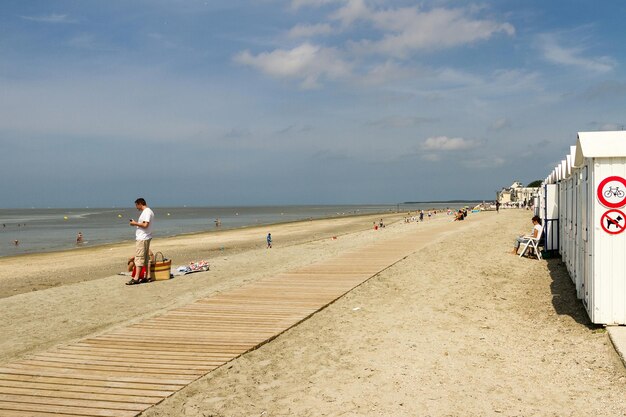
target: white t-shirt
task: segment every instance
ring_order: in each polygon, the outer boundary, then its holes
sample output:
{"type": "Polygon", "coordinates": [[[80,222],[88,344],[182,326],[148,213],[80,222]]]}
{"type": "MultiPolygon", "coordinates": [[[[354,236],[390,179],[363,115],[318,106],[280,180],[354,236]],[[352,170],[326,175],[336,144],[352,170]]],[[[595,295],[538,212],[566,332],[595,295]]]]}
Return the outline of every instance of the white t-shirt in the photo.
{"type": "Polygon", "coordinates": [[[542,225],[538,224],[537,223],[534,227],[534,231],[535,229],[537,232],[536,238],[537,237],[539,237],[541,235],[542,231],[542,225]]]}
{"type": "Polygon", "coordinates": [[[147,240],[152,238],[152,231],[154,216],[154,212],[149,208],[147,207],[141,212],[140,216],[136,223],[149,222],[148,227],[144,228],[136,226],[136,240],[147,240]]]}

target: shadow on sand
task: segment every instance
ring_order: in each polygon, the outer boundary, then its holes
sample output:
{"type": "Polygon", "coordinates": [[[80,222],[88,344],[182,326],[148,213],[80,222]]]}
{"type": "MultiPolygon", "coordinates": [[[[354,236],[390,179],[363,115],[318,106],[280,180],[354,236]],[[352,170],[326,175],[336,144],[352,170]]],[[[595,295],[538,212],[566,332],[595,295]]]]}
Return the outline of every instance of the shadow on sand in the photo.
{"type": "Polygon", "coordinates": [[[565,265],[561,260],[559,256],[555,258],[545,259],[547,264],[552,281],[550,285],[552,296],[552,302],[556,313],[560,315],[566,315],[571,317],[578,323],[585,326],[591,330],[603,329],[603,326],[591,323],[586,311],[581,300],[577,299],[575,286],[568,273],[565,265]]]}

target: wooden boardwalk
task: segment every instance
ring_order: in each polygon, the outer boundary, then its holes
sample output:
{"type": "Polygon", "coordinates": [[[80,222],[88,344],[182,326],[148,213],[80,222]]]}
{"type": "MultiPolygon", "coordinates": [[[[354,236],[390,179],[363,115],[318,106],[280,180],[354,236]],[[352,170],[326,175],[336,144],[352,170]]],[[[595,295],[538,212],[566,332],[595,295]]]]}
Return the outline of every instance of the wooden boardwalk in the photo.
{"type": "Polygon", "coordinates": [[[313,314],[378,273],[412,253],[424,244],[416,230],[404,233],[402,238],[387,239],[381,234],[379,242],[343,254],[332,259],[252,283],[231,291],[203,299],[142,322],[33,355],[25,359],[0,366],[0,417],[43,416],[135,416],[216,368],[270,340],[313,314]]]}

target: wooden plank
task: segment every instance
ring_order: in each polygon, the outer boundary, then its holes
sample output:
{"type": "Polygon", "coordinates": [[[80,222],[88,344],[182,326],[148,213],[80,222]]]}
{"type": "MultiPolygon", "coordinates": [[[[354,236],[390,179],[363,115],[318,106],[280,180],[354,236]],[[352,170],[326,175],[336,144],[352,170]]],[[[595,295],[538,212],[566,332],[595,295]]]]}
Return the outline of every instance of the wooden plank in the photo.
{"type": "Polygon", "coordinates": [[[109,348],[124,349],[130,351],[144,352],[147,356],[154,352],[178,352],[182,354],[187,354],[192,355],[193,353],[204,354],[213,353],[228,354],[241,352],[242,346],[228,346],[221,344],[207,345],[203,347],[183,347],[158,345],[147,343],[140,345],[128,342],[125,343],[121,342],[103,341],[86,342],[79,345],[82,346],[100,348],[109,348]]]}
{"type": "MultiPolygon", "coordinates": [[[[33,412],[29,411],[8,410],[4,410],[0,409],[0,417],[32,417],[34,416],[33,412]]],[[[39,411],[36,415],[38,417],[76,417],[76,414],[69,414],[51,413],[39,411]]]]}
{"type": "Polygon", "coordinates": [[[72,370],[55,369],[53,370],[42,368],[33,369],[29,367],[12,363],[10,363],[0,368],[0,378],[3,374],[14,375],[37,376],[43,376],[63,378],[69,378],[77,380],[139,384],[143,384],[149,386],[153,384],[163,386],[178,386],[179,389],[197,378],[183,378],[177,379],[171,378],[145,377],[125,376],[117,375],[111,376],[110,374],[93,372],[83,372],[72,370]]]}
{"type": "Polygon", "coordinates": [[[112,357],[105,354],[88,354],[76,352],[72,354],[53,352],[47,352],[32,356],[28,359],[53,360],[62,360],[67,359],[71,360],[92,361],[95,363],[101,362],[112,363],[137,363],[143,366],[161,365],[162,366],[171,367],[175,369],[179,367],[193,367],[195,366],[203,368],[222,363],[230,358],[211,359],[181,358],[175,358],[147,357],[142,354],[131,356],[117,356],[112,357]]]}
{"type": "Polygon", "coordinates": [[[152,346],[159,347],[170,347],[174,349],[178,349],[185,351],[194,348],[213,347],[220,347],[226,345],[231,347],[244,348],[256,345],[259,340],[263,340],[265,337],[249,338],[243,341],[235,337],[228,337],[228,333],[223,335],[217,335],[209,339],[195,341],[191,340],[187,340],[179,342],[174,340],[163,340],[156,336],[115,336],[104,336],[96,342],[92,342],[106,345],[125,344],[140,346],[145,346],[148,348],[152,346]]]}
{"type": "Polygon", "coordinates": [[[265,337],[268,335],[275,334],[277,330],[284,329],[284,327],[275,327],[258,329],[256,326],[248,326],[242,325],[235,328],[213,324],[212,327],[206,327],[204,331],[200,328],[193,330],[179,328],[174,330],[164,327],[147,328],[135,327],[117,331],[102,339],[103,340],[132,337],[139,338],[145,337],[148,342],[151,337],[162,337],[161,342],[182,345],[192,341],[196,341],[200,343],[207,342],[217,339],[221,340],[225,337],[230,338],[234,337],[243,342],[250,340],[256,340],[260,337],[265,337]]]}
{"type": "Polygon", "coordinates": [[[9,402],[58,406],[63,406],[80,407],[102,409],[112,410],[143,411],[151,405],[149,404],[142,404],[134,402],[108,401],[95,400],[82,398],[59,398],[37,395],[8,394],[0,393],[0,402],[9,402]]]}
{"type": "MultiPolygon", "coordinates": [[[[156,337],[154,349],[161,350],[169,350],[176,353],[177,351],[189,353],[197,352],[201,353],[208,352],[228,354],[231,353],[240,353],[256,346],[267,338],[260,338],[255,341],[251,341],[246,344],[235,343],[231,340],[225,339],[221,340],[217,339],[213,341],[202,344],[196,344],[192,345],[190,343],[183,347],[177,348],[175,344],[169,344],[161,343],[156,346],[156,337]]],[[[147,354],[150,354],[150,347],[148,341],[144,348],[142,345],[137,346],[133,343],[140,343],[141,338],[137,339],[130,338],[123,340],[103,340],[95,346],[103,346],[126,347],[130,349],[131,347],[138,348],[147,354]]]]}
{"type": "Polygon", "coordinates": [[[87,353],[100,354],[113,355],[123,357],[149,357],[167,359],[193,360],[197,359],[202,360],[229,360],[239,355],[239,353],[215,352],[198,353],[194,352],[162,351],[150,350],[152,351],[141,350],[119,349],[121,348],[69,346],[55,351],[62,352],[79,352],[82,354],[89,354],[87,353]]]}
{"type": "Polygon", "coordinates": [[[126,395],[90,393],[87,397],[84,392],[79,392],[56,390],[47,390],[39,388],[38,389],[18,387],[4,387],[0,386],[0,394],[19,395],[31,396],[36,394],[39,397],[48,397],[58,399],[87,399],[95,401],[105,401],[132,404],[141,404],[150,406],[162,400],[158,397],[145,397],[134,395],[126,395]]]}
{"type": "Polygon", "coordinates": [[[176,391],[161,391],[144,389],[124,388],[113,388],[82,385],[70,385],[54,383],[21,381],[17,380],[6,380],[0,379],[0,392],[7,392],[6,390],[23,388],[23,389],[47,391],[62,393],[75,393],[84,397],[86,393],[90,399],[92,394],[96,395],[108,395],[125,396],[137,398],[139,402],[157,401],[170,395],[176,391]]]}
{"type": "Polygon", "coordinates": [[[88,380],[76,378],[46,375],[45,371],[32,374],[17,373],[13,374],[0,374],[0,380],[3,385],[15,382],[48,383],[63,386],[80,386],[98,388],[151,391],[170,392],[178,391],[183,385],[158,384],[154,383],[134,383],[125,381],[111,380],[88,380]]]}
{"type": "Polygon", "coordinates": [[[48,405],[34,404],[15,402],[0,401],[0,410],[4,411],[5,410],[28,411],[32,412],[31,416],[37,416],[41,412],[63,414],[77,416],[85,416],[94,417],[98,416],[105,417],[135,417],[138,413],[134,411],[102,409],[78,407],[53,405],[48,405]]]}
{"type": "Polygon", "coordinates": [[[132,367],[101,366],[97,365],[65,364],[32,360],[23,360],[25,361],[16,362],[5,365],[14,369],[34,370],[43,369],[68,373],[76,372],[77,373],[87,373],[91,375],[110,376],[114,377],[121,376],[135,377],[144,375],[151,378],[169,378],[178,379],[182,381],[190,382],[206,372],[198,371],[176,370],[166,370],[132,367]]]}
{"type": "Polygon", "coordinates": [[[31,364],[35,362],[40,362],[46,364],[53,364],[68,365],[75,364],[86,365],[107,366],[126,367],[139,369],[143,368],[147,369],[162,370],[173,370],[180,371],[184,370],[197,371],[201,371],[205,373],[215,368],[212,364],[186,363],[157,363],[138,362],[136,359],[120,360],[117,358],[112,359],[108,358],[101,359],[85,358],[56,357],[43,355],[35,355],[19,363],[31,364]]]}

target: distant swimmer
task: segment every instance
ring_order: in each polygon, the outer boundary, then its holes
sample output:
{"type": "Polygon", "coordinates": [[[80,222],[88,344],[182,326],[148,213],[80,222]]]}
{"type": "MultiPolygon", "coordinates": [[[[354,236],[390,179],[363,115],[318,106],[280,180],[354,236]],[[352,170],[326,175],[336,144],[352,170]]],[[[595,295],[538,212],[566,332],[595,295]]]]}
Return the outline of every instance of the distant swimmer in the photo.
{"type": "Polygon", "coordinates": [[[82,232],[78,232],[76,239],[76,244],[82,244],[83,242],[83,236],[82,232]]]}
{"type": "Polygon", "coordinates": [[[15,246],[19,246],[19,241],[18,240],[14,240],[14,244],[15,246]]]}

